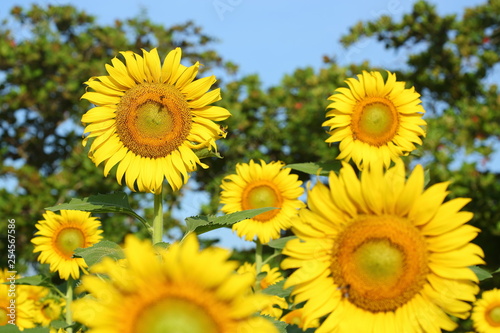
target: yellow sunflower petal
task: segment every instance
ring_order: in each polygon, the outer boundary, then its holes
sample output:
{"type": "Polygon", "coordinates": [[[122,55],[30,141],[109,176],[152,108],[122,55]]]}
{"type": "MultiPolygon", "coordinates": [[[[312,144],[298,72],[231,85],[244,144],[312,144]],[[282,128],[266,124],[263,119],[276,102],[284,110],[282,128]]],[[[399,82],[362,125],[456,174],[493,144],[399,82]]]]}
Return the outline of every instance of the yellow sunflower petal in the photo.
{"type": "Polygon", "coordinates": [[[173,84],[174,83],[172,79],[179,67],[182,54],[182,51],[179,47],[174,50],[169,52],[165,58],[161,69],[162,73],[162,82],[167,83],[173,84]]]}

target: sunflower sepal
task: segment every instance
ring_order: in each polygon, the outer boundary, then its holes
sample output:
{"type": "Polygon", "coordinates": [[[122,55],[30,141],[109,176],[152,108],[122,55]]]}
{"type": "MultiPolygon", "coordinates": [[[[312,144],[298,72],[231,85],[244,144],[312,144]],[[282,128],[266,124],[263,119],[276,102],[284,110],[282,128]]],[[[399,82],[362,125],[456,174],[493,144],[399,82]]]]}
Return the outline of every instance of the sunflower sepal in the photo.
{"type": "Polygon", "coordinates": [[[230,227],[234,224],[241,221],[251,218],[258,215],[275,209],[280,209],[273,207],[264,207],[262,208],[251,209],[220,216],[209,215],[203,216],[197,216],[189,217],[185,220],[187,225],[186,234],[187,235],[193,232],[199,235],[219,228],[226,227],[230,227]]]}
{"type": "Polygon", "coordinates": [[[215,157],[216,158],[221,159],[225,158],[217,151],[212,149],[211,151],[209,148],[203,148],[199,150],[197,150],[195,151],[195,155],[200,159],[211,158],[215,157]]]}
{"type": "Polygon", "coordinates": [[[126,258],[122,248],[117,244],[108,240],[104,240],[97,243],[90,247],[84,248],[79,248],[75,249],[75,253],[74,257],[78,257],[83,258],[88,266],[89,268],[93,265],[102,261],[105,257],[109,257],[116,260],[122,259],[126,258]]]}
{"type": "Polygon", "coordinates": [[[158,242],[153,245],[154,249],[158,251],[162,251],[167,250],[170,246],[172,244],[165,242],[158,242]]]}

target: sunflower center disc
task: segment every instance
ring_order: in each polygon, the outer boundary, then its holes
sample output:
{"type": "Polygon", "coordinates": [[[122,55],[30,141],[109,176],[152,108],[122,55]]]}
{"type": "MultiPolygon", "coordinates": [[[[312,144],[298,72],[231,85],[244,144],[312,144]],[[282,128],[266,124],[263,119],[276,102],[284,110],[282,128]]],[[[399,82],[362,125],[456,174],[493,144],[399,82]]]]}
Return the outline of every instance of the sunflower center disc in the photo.
{"type": "Polygon", "coordinates": [[[372,312],[393,311],[412,299],[421,289],[425,282],[428,271],[426,244],[424,238],[410,222],[400,217],[384,215],[385,216],[359,216],[340,233],[334,245],[331,270],[335,282],[339,285],[339,289],[346,289],[345,295],[351,303],[358,307],[372,312]]]}
{"type": "Polygon", "coordinates": [[[360,247],[353,252],[354,265],[358,270],[357,274],[369,283],[375,285],[380,284],[381,286],[388,285],[395,285],[403,272],[404,256],[401,250],[385,239],[368,241],[359,246],[360,247]]]}
{"type": "Polygon", "coordinates": [[[358,139],[369,144],[379,146],[391,141],[397,132],[399,123],[397,111],[392,102],[384,98],[376,97],[372,97],[359,102],[355,108],[352,117],[352,127],[353,135],[358,139]]]}
{"type": "Polygon", "coordinates": [[[495,306],[497,307],[493,307],[487,314],[487,317],[488,321],[492,326],[499,327],[500,325],[500,306],[495,306]]]}
{"type": "MultiPolygon", "coordinates": [[[[247,186],[242,195],[242,206],[243,210],[270,207],[274,207],[281,208],[282,204],[282,198],[277,188],[272,183],[264,182],[256,182],[247,186]]],[[[263,222],[267,221],[275,216],[280,211],[277,209],[256,215],[253,219],[263,222]]]]}
{"type": "Polygon", "coordinates": [[[147,102],[138,107],[137,113],[141,116],[138,116],[136,123],[137,130],[141,132],[146,137],[152,139],[160,140],[171,132],[174,122],[172,115],[165,107],[165,106],[156,102],[147,102]]]}
{"type": "Polygon", "coordinates": [[[143,83],[129,89],[121,99],[116,111],[116,122],[117,134],[124,145],[138,156],[154,158],[165,157],[184,143],[190,132],[192,123],[190,110],[183,94],[175,86],[157,83],[143,83]]]}
{"type": "Polygon", "coordinates": [[[173,332],[180,333],[215,333],[219,332],[218,326],[212,317],[200,306],[191,302],[181,299],[171,298],[167,298],[156,303],[146,309],[139,317],[135,327],[135,332],[142,333],[142,332],[155,333],[173,332]]]}
{"type": "Polygon", "coordinates": [[[65,228],[59,232],[56,238],[56,247],[65,257],[70,258],[72,257],[76,248],[83,248],[85,245],[85,237],[81,230],[76,228],[65,228]]]}

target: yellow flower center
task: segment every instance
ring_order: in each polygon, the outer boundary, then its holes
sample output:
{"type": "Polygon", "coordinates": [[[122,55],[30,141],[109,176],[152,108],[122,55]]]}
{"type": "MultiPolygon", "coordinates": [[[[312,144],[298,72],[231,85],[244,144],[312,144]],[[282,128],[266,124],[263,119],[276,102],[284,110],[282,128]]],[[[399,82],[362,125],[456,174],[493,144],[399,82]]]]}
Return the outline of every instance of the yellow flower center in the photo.
{"type": "Polygon", "coordinates": [[[500,327],[500,306],[497,305],[488,310],[486,314],[486,319],[490,325],[496,327],[500,327]]]}
{"type": "Polygon", "coordinates": [[[373,285],[379,284],[383,286],[387,284],[394,285],[403,273],[403,269],[404,259],[403,254],[399,248],[391,243],[386,239],[373,239],[362,244],[353,252],[354,267],[357,271],[356,274],[360,276],[366,281],[373,285]]]}
{"type": "Polygon", "coordinates": [[[8,317],[7,315],[8,313],[6,308],[2,307],[0,307],[0,326],[4,326],[7,325],[8,321],[8,317]]]}
{"type": "Polygon", "coordinates": [[[399,126],[399,122],[398,113],[395,107],[391,101],[385,98],[375,97],[367,97],[357,103],[353,111],[351,126],[354,138],[361,140],[363,142],[376,146],[381,146],[391,141],[396,134],[399,126]]]}
{"type": "Polygon", "coordinates": [[[358,217],[339,234],[334,246],[331,267],[333,278],[350,302],[358,307],[371,312],[393,311],[412,299],[421,289],[425,282],[428,271],[427,260],[427,253],[425,240],[416,227],[404,218],[393,216],[373,216],[367,215],[358,217]]]}
{"type": "MultiPolygon", "coordinates": [[[[261,180],[249,184],[244,190],[242,196],[242,209],[244,210],[268,207],[282,208],[283,198],[279,190],[275,184],[269,181],[261,180]]],[[[252,219],[263,222],[268,221],[279,213],[279,209],[274,209],[256,216],[252,219]]]]}
{"type": "Polygon", "coordinates": [[[207,313],[203,307],[183,299],[168,298],[160,301],[148,307],[141,314],[135,328],[135,332],[163,333],[164,332],[189,333],[216,333],[221,331],[209,313],[207,313]]]}
{"type": "Polygon", "coordinates": [[[116,111],[116,123],[117,133],[124,146],[139,156],[153,158],[165,157],[184,143],[190,132],[192,125],[192,116],[185,97],[178,89],[171,85],[156,83],[143,83],[129,89],[121,99],[116,111]]]}
{"type": "Polygon", "coordinates": [[[179,333],[228,333],[234,331],[234,322],[228,314],[229,310],[226,303],[220,300],[210,291],[202,289],[195,285],[179,283],[161,283],[155,286],[149,286],[149,292],[141,298],[130,298],[130,316],[122,324],[126,325],[127,331],[141,333],[145,332],[152,333],[174,332],[179,333]],[[154,294],[149,293],[154,289],[154,294]]]}
{"type": "Polygon", "coordinates": [[[55,247],[60,253],[60,254],[68,259],[72,258],[75,248],[81,248],[85,247],[85,235],[80,229],[76,228],[69,227],[63,229],[59,231],[55,238],[55,247]]]}

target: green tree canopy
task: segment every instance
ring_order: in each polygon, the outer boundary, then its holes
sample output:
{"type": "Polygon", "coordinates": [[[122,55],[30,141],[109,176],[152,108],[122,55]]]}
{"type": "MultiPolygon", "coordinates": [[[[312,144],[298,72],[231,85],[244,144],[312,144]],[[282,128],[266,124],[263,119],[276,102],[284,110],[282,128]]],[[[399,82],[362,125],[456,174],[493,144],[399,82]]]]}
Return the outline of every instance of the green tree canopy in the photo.
{"type": "MultiPolygon", "coordinates": [[[[399,19],[383,16],[373,21],[358,23],[341,40],[347,48],[364,38],[373,38],[384,44],[389,52],[408,51],[409,55],[405,62],[395,63],[393,68],[374,68],[369,63],[340,65],[331,57],[325,57],[325,63],[320,69],[300,68],[285,76],[279,85],[264,89],[257,74],[222,83],[222,100],[217,104],[230,110],[233,116],[224,123],[228,128],[227,138],[220,141],[220,152],[224,158],[207,161],[211,168],[192,174],[197,184],[211,195],[211,204],[203,208],[204,214],[217,211],[220,180],[233,171],[236,163],[252,159],[281,160],[286,163],[313,162],[332,163],[338,154],[337,146],[329,147],[324,141],[328,137],[321,125],[325,119],[327,99],[347,78],[366,70],[388,70],[396,72],[399,80],[407,81],[421,93],[427,111],[428,133],[423,146],[413,158],[412,163],[420,161],[430,170],[431,182],[452,181],[452,197],[462,196],[474,199],[466,208],[475,213],[474,224],[484,229],[478,241],[488,253],[497,253],[500,228],[500,184],[498,170],[487,170],[480,164],[492,156],[500,131],[499,90],[491,79],[499,60],[500,1],[492,1],[465,10],[462,15],[439,15],[432,4],[422,1],[416,2],[412,11],[399,19]],[[462,154],[472,154],[474,159],[463,161],[462,154]]],[[[203,62],[206,71],[219,67],[232,74],[236,67],[225,61],[212,49],[214,38],[207,36],[193,23],[170,27],[154,24],[143,16],[124,21],[116,21],[113,26],[99,25],[94,17],[67,6],[51,6],[44,8],[34,6],[28,9],[14,8],[0,30],[0,116],[0,149],[4,158],[0,165],[3,179],[16,179],[19,183],[15,191],[2,189],[0,193],[0,209],[6,217],[19,218],[19,242],[27,245],[35,221],[41,218],[44,208],[67,200],[71,197],[122,190],[113,177],[103,178],[101,169],[92,164],[81,146],[81,132],[65,123],[79,124],[81,114],[91,106],[79,99],[84,91],[82,83],[92,76],[104,74],[104,65],[121,50],[139,52],[141,48],[159,47],[161,55],[180,45],[187,60],[203,62]],[[27,31],[21,39],[13,30],[27,31]]],[[[136,228],[131,219],[119,217],[106,218],[104,226],[107,237],[117,241],[129,230],[136,228]]],[[[183,191],[179,194],[167,193],[167,201],[171,208],[178,204],[183,191]]],[[[166,219],[169,226],[178,225],[168,209],[166,219]]],[[[486,257],[491,266],[499,266],[498,258],[486,257]]],[[[140,202],[134,201],[131,206],[138,207],[140,202]]]]}

